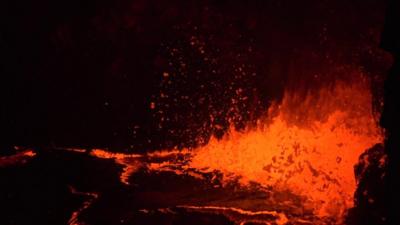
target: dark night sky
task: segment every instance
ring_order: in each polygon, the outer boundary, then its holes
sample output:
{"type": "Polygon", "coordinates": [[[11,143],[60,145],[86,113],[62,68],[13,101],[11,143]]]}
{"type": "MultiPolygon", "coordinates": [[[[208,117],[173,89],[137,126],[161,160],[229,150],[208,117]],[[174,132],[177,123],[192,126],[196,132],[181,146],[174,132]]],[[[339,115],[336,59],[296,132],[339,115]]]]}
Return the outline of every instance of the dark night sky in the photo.
{"type": "Polygon", "coordinates": [[[332,68],[342,65],[360,66],[370,76],[380,75],[388,65],[386,56],[378,48],[385,8],[384,0],[316,0],[294,1],[284,0],[222,1],[180,1],[142,0],[108,1],[104,0],[14,1],[6,0],[1,3],[0,12],[2,16],[0,36],[2,106],[1,113],[1,129],[6,135],[1,138],[9,145],[39,146],[43,145],[109,147],[119,149],[131,146],[136,150],[173,146],[180,143],[190,145],[196,144],[198,135],[207,137],[212,133],[223,132],[228,124],[228,117],[236,118],[239,113],[242,118],[234,121],[238,128],[255,119],[267,108],[270,101],[281,97],[283,88],[300,82],[309,87],[332,81],[332,68]],[[236,111],[232,111],[229,101],[239,96],[228,87],[242,90],[247,99],[240,102],[236,111]],[[215,116],[216,121],[209,121],[210,115],[215,116]],[[171,98],[161,98],[161,93],[166,94],[171,98]],[[320,78],[314,78],[314,74],[321,74],[320,78]],[[155,108],[151,109],[151,102],[155,102],[155,108]],[[168,117],[168,122],[160,121],[168,117]]]}

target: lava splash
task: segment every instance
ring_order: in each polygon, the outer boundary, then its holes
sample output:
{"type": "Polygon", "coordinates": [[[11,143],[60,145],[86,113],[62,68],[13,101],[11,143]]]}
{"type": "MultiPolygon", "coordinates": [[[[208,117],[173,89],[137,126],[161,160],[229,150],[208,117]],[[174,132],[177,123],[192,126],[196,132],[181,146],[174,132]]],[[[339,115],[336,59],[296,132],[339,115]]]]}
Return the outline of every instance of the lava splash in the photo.
{"type": "Polygon", "coordinates": [[[236,180],[243,185],[255,182],[264,186],[282,190],[289,190],[298,195],[305,197],[304,206],[313,210],[319,217],[333,217],[340,218],[353,203],[353,196],[356,186],[354,174],[354,166],[357,162],[360,154],[373,145],[382,141],[382,132],[377,123],[372,109],[371,102],[372,97],[369,91],[369,82],[365,79],[361,82],[345,82],[337,81],[333,86],[323,88],[315,92],[300,96],[293,93],[287,92],[281,104],[271,108],[269,114],[274,116],[261,122],[254,128],[250,128],[244,131],[237,131],[233,129],[220,140],[212,138],[208,144],[195,150],[189,166],[204,171],[222,171],[224,182],[236,180]]]}
{"type": "Polygon", "coordinates": [[[154,171],[167,170],[182,174],[182,170],[188,171],[192,170],[204,173],[220,173],[220,178],[223,185],[235,182],[243,186],[247,186],[255,183],[263,187],[291,193],[302,197],[302,206],[306,211],[310,210],[320,218],[334,218],[339,222],[349,208],[353,206],[353,197],[356,186],[354,167],[360,155],[367,149],[383,140],[383,134],[376,121],[377,116],[372,109],[372,98],[369,87],[369,80],[364,78],[360,81],[337,81],[332,85],[301,95],[294,92],[287,91],[282,102],[271,107],[266,117],[258,122],[257,126],[238,131],[232,128],[220,139],[213,137],[206,145],[193,149],[184,149],[184,152],[190,152],[190,156],[182,167],[177,167],[176,162],[150,163],[149,168],[154,171]]]}
{"type": "MultiPolygon", "coordinates": [[[[274,218],[276,224],[285,224],[287,219],[292,222],[306,220],[315,224],[332,224],[341,224],[348,209],[353,206],[353,196],[357,185],[354,173],[354,166],[363,152],[372,146],[383,141],[383,132],[375,120],[379,115],[374,114],[372,107],[372,97],[369,87],[370,83],[368,79],[358,79],[358,82],[344,81],[337,81],[333,84],[301,95],[296,92],[287,91],[282,101],[271,106],[265,118],[259,120],[256,126],[241,130],[231,129],[221,138],[212,137],[207,144],[194,148],[164,150],[143,154],[129,154],[113,153],[98,149],[91,150],[90,155],[94,157],[114,159],[116,163],[124,166],[121,176],[121,182],[131,186],[132,174],[143,173],[148,175],[172,173],[177,176],[188,177],[207,183],[229,196],[228,192],[238,190],[255,190],[266,194],[261,203],[259,198],[256,205],[246,205],[247,200],[221,200],[206,201],[202,198],[197,202],[192,199],[188,202],[184,201],[171,206],[168,212],[180,209],[200,212],[207,211],[223,214],[234,212],[250,211],[256,213],[245,220],[243,216],[233,216],[238,224],[248,221],[259,220],[257,212],[279,212],[281,216],[274,218]]],[[[144,181],[136,180],[134,186],[144,181]]],[[[151,209],[144,209],[140,212],[147,212],[151,209]]],[[[252,198],[246,193],[247,198],[252,198]]]]}

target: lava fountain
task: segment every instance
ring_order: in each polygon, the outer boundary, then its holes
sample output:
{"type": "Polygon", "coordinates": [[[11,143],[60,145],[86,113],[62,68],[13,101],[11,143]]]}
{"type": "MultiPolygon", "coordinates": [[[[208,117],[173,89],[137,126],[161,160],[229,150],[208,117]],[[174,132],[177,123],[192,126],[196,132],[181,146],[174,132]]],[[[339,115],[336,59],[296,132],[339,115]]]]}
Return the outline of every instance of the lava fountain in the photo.
{"type": "Polygon", "coordinates": [[[244,186],[254,182],[266,187],[271,187],[275,190],[287,191],[304,197],[303,207],[312,210],[317,216],[334,218],[338,221],[342,218],[347,209],[353,205],[353,195],[356,188],[356,182],[354,174],[354,166],[358,161],[359,156],[367,149],[377,143],[382,142],[383,134],[376,122],[377,115],[373,113],[369,80],[365,78],[355,81],[337,81],[333,84],[302,95],[287,90],[281,103],[273,105],[270,109],[266,117],[258,122],[257,126],[238,131],[232,128],[222,139],[212,138],[206,145],[194,149],[189,167],[205,172],[219,171],[223,173],[222,183],[226,184],[233,181],[237,181],[244,186]]]}
{"type": "MultiPolygon", "coordinates": [[[[278,205],[297,210],[296,214],[300,217],[304,212],[309,213],[323,221],[330,221],[336,224],[342,224],[347,210],[353,206],[353,196],[357,186],[354,172],[354,168],[363,152],[377,143],[382,143],[384,136],[383,131],[377,124],[378,115],[373,111],[370,80],[358,72],[353,72],[349,80],[339,80],[314,90],[306,92],[286,91],[282,101],[271,106],[265,116],[259,119],[256,125],[239,131],[232,127],[222,138],[212,137],[207,144],[194,148],[163,150],[141,155],[130,155],[99,150],[91,150],[91,156],[102,158],[113,158],[117,163],[126,166],[121,175],[121,181],[129,186],[129,176],[143,169],[149,173],[170,172],[213,182],[217,180],[222,186],[237,185],[243,189],[254,187],[274,193],[283,193],[286,197],[279,199],[265,199],[273,212],[280,212],[278,205]],[[300,203],[293,204],[292,198],[300,199],[300,203]],[[214,175],[210,180],[210,174],[214,175]]],[[[220,205],[203,205],[181,206],[187,209],[226,209],[222,202],[220,205]]],[[[286,224],[282,221],[277,224],[286,224]]]]}

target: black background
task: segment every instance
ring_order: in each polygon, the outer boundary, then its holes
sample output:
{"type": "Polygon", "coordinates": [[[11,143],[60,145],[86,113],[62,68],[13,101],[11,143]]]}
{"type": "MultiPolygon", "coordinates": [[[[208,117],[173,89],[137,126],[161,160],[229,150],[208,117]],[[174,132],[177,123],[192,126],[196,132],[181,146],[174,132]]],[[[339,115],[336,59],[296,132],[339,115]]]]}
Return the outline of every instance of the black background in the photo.
{"type": "MultiPolygon", "coordinates": [[[[390,60],[378,47],[384,19],[385,2],[378,0],[333,1],[319,0],[291,1],[287,0],[249,1],[163,1],[159,0],[93,1],[64,0],[56,1],[13,1],[5,0],[0,5],[1,23],[0,43],[2,100],[1,105],[1,119],[2,141],[5,145],[105,147],[141,151],[157,148],[199,144],[195,137],[204,136],[206,140],[212,134],[221,135],[229,125],[228,118],[243,116],[234,122],[239,129],[250,121],[257,119],[273,100],[279,100],[285,88],[298,85],[307,88],[336,79],[330,71],[340,65],[359,67],[367,74],[379,81],[390,64],[390,60]],[[231,109],[230,99],[235,97],[235,92],[229,91],[231,86],[244,90],[244,95],[249,97],[234,113],[231,109]],[[168,109],[162,107],[171,100],[160,100],[160,90],[174,96],[188,96],[189,104],[180,101],[168,109]],[[206,57],[191,47],[190,41],[193,36],[204,43],[206,57]],[[174,76],[174,86],[164,85],[164,71],[174,76]],[[246,75],[235,75],[242,64],[246,66],[246,75]],[[161,117],[176,118],[160,127],[161,117]],[[170,55],[174,47],[180,51],[180,57],[170,55]],[[183,61],[188,69],[183,73],[179,68],[183,61]],[[152,102],[156,102],[156,109],[151,109],[152,102]],[[159,107],[163,109],[162,115],[157,114],[159,107]],[[206,95],[206,102],[198,103],[206,95]],[[209,115],[217,118],[210,122],[209,115]]],[[[342,74],[339,79],[346,79],[346,74],[342,74]]]]}

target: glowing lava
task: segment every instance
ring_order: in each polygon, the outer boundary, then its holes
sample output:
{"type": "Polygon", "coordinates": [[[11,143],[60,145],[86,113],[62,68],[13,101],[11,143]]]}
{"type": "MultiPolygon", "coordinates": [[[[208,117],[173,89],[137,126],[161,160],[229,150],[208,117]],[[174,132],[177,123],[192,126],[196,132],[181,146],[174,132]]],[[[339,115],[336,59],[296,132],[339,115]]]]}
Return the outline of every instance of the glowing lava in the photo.
{"type": "Polygon", "coordinates": [[[195,149],[189,167],[198,169],[205,172],[219,171],[224,174],[224,184],[236,179],[244,186],[254,181],[265,187],[271,187],[277,190],[287,190],[293,193],[304,197],[304,207],[313,210],[315,214],[321,217],[328,217],[341,218],[346,209],[353,205],[353,196],[356,186],[353,167],[357,162],[360,155],[371,146],[382,141],[382,132],[376,123],[371,104],[372,97],[369,88],[369,81],[363,78],[361,82],[342,82],[338,81],[333,85],[302,96],[287,92],[281,104],[271,107],[269,114],[270,118],[261,122],[254,128],[250,128],[244,131],[237,131],[232,129],[221,139],[212,138],[207,145],[195,149]]]}
{"type": "MultiPolygon", "coordinates": [[[[379,115],[374,114],[372,107],[372,96],[370,90],[370,81],[366,78],[354,76],[356,81],[338,81],[314,91],[310,91],[302,95],[295,91],[287,91],[282,101],[278,104],[271,106],[265,118],[260,120],[256,126],[239,131],[232,128],[221,139],[211,138],[207,144],[193,149],[165,150],[139,155],[128,155],[98,150],[91,151],[91,156],[103,158],[113,158],[116,163],[126,166],[121,175],[121,181],[129,186],[128,179],[131,174],[144,169],[149,172],[173,172],[179,175],[193,176],[197,179],[219,180],[223,185],[232,184],[239,184],[244,188],[249,185],[256,183],[260,188],[271,193],[280,193],[287,196],[280,199],[264,199],[270,206],[286,205],[289,211],[293,208],[302,208],[292,215],[300,215],[304,212],[311,212],[317,217],[337,224],[341,224],[347,209],[353,206],[353,197],[356,187],[356,182],[354,172],[354,166],[363,152],[374,145],[383,141],[383,133],[376,121],[379,115]],[[300,198],[301,204],[293,203],[300,198]],[[210,173],[215,175],[210,179],[210,173]]],[[[208,205],[192,206],[207,210],[226,206],[208,205]]]]}

